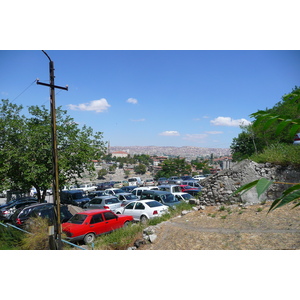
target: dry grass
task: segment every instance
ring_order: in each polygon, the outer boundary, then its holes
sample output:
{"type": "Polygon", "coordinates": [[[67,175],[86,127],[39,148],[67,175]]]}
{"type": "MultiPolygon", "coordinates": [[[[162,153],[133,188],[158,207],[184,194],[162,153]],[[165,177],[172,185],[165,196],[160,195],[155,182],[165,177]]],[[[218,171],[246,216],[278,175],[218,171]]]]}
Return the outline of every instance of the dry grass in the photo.
{"type": "Polygon", "coordinates": [[[267,214],[271,202],[263,205],[257,205],[249,206],[245,209],[237,206],[227,206],[223,208],[212,206],[200,211],[193,212],[179,218],[175,218],[161,225],[161,229],[157,232],[158,238],[154,244],[145,245],[142,249],[148,250],[264,250],[300,249],[300,208],[290,210],[293,205],[283,207],[267,214]]]}
{"type": "Polygon", "coordinates": [[[21,248],[24,250],[48,250],[49,248],[48,224],[48,223],[47,219],[39,217],[31,219],[27,229],[31,234],[25,234],[24,238],[22,240],[22,244],[21,248]]]}

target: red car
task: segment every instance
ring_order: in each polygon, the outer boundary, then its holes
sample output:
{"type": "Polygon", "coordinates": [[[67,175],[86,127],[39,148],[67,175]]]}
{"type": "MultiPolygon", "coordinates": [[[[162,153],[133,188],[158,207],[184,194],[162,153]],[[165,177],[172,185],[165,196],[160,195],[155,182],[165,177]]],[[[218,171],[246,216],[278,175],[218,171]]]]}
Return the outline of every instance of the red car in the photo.
{"type": "Polygon", "coordinates": [[[83,211],[74,215],[68,222],[62,224],[62,231],[67,235],[67,239],[72,242],[82,240],[87,244],[93,242],[95,238],[95,236],[110,232],[127,225],[133,221],[133,217],[125,215],[116,215],[111,211],[106,209],[97,210],[83,211]]]}
{"type": "Polygon", "coordinates": [[[192,187],[188,185],[180,185],[182,192],[188,193],[194,196],[195,195],[197,194],[202,190],[196,187],[192,187]]]}

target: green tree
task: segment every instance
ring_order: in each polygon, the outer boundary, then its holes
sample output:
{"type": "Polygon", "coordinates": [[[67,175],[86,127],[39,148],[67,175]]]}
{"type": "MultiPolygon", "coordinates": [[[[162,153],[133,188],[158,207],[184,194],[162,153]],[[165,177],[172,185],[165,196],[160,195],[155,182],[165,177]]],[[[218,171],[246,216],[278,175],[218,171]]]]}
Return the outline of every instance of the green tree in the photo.
{"type": "Polygon", "coordinates": [[[139,165],[138,163],[138,165],[134,167],[134,172],[137,174],[145,174],[146,172],[146,167],[145,165],[140,163],[139,165]]]}
{"type": "MultiPolygon", "coordinates": [[[[36,188],[39,199],[44,199],[46,190],[51,186],[53,175],[52,161],[51,122],[50,112],[45,107],[31,106],[28,109],[29,117],[20,114],[23,107],[11,103],[7,100],[2,100],[0,107],[0,131],[6,133],[0,136],[0,178],[6,182],[6,188],[28,190],[33,186],[36,188]]],[[[91,127],[84,126],[80,128],[73,118],[67,115],[67,112],[60,107],[56,109],[57,125],[57,139],[59,174],[59,183],[61,186],[72,180],[82,177],[85,171],[91,174],[95,171],[92,160],[101,158],[105,150],[105,145],[102,139],[102,133],[98,132],[94,133],[91,127]]]]}
{"type": "Polygon", "coordinates": [[[282,100],[275,104],[273,108],[259,111],[250,115],[254,120],[252,125],[241,127],[243,131],[239,134],[237,138],[234,138],[230,147],[232,152],[233,159],[239,161],[250,157],[252,154],[261,152],[272,145],[280,143],[290,144],[294,135],[298,130],[296,125],[291,120],[299,119],[300,115],[299,102],[300,92],[300,88],[295,87],[292,92],[282,97],[282,100]]]}
{"type": "Polygon", "coordinates": [[[186,164],[185,158],[181,159],[182,158],[169,158],[163,162],[161,166],[163,168],[156,174],[155,178],[164,177],[168,177],[166,178],[173,176],[182,176],[186,174],[190,174],[191,172],[191,165],[187,163],[186,164]]]}

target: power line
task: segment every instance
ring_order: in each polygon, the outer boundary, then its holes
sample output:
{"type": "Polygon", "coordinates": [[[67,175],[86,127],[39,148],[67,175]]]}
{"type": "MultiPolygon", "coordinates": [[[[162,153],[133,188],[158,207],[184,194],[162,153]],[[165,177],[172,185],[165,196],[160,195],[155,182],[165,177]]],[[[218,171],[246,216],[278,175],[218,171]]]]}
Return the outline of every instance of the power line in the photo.
{"type": "Polygon", "coordinates": [[[22,91],[19,95],[15,97],[12,101],[13,102],[27,90],[38,80],[34,80],[31,84],[22,91]]]}

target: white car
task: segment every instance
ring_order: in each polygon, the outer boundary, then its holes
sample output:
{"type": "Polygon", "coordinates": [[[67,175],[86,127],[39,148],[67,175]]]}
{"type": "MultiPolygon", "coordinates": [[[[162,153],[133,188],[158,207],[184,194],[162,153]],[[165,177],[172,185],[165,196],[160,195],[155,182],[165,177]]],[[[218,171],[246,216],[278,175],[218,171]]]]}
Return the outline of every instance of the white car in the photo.
{"type": "Polygon", "coordinates": [[[119,214],[128,215],[132,216],[135,221],[140,221],[144,223],[150,219],[160,216],[168,212],[169,208],[166,206],[154,200],[141,200],[137,201],[133,201],[129,203],[125,206],[117,209],[115,214],[119,214]]]}
{"type": "Polygon", "coordinates": [[[80,184],[78,185],[80,186],[73,188],[75,187],[73,187],[69,189],[76,190],[82,190],[87,193],[87,192],[94,191],[96,190],[97,186],[92,183],[82,183],[80,184]]]}
{"type": "Polygon", "coordinates": [[[195,197],[188,193],[180,192],[182,193],[174,193],[174,196],[179,200],[184,201],[188,203],[189,203],[189,200],[194,199],[195,199],[195,197]]]}
{"type": "Polygon", "coordinates": [[[140,177],[130,177],[132,178],[128,178],[128,182],[129,186],[142,186],[144,182],[140,177]]]}
{"type": "Polygon", "coordinates": [[[194,176],[193,177],[193,178],[199,181],[205,179],[206,177],[202,175],[196,175],[194,176]]]}

